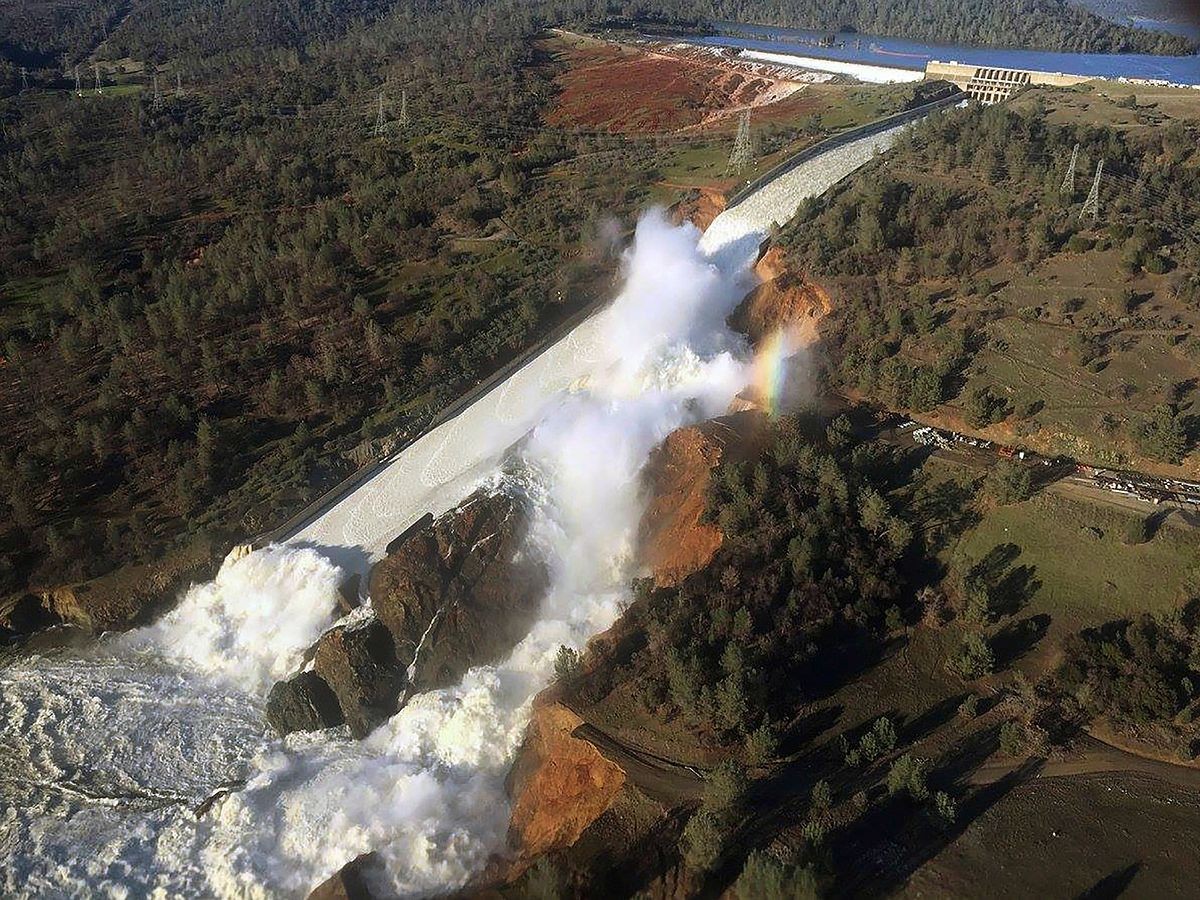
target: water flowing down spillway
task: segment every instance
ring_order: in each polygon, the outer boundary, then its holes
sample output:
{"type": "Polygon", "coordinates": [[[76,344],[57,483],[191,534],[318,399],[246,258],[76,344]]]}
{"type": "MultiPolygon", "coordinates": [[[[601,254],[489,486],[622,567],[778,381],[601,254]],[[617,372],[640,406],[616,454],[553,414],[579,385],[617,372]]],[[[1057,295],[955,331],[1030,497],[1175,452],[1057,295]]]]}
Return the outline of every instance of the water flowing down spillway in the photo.
{"type": "Polygon", "coordinates": [[[673,227],[656,211],[644,216],[627,256],[624,288],[611,306],[462,413],[418,442],[364,486],[299,531],[292,541],[227,563],[214,582],[189,589],[175,610],[150,628],[97,642],[93,649],[20,658],[0,668],[0,885],[4,896],[143,896],[157,891],[188,896],[299,896],[362,852],[377,850],[386,865],[389,890],[406,897],[466,883],[503,844],[508,816],[503,780],[523,734],[530,699],[548,682],[559,645],[578,647],[616,620],[631,576],[632,541],[640,516],[639,473],[653,447],[682,424],[720,414],[751,376],[749,349],[724,321],[748,287],[760,237],[772,222],[789,218],[802,198],[820,192],[890,142],[887,132],[818,156],[716,220],[702,239],[692,226],[673,227]],[[533,511],[529,548],[547,560],[552,580],[537,623],[503,664],[473,668],[455,687],[421,694],[361,742],[340,730],[276,739],[263,726],[263,702],[271,683],[298,668],[305,650],[328,624],[341,569],[378,557],[387,541],[426,511],[450,510],[484,480],[501,478],[523,494],[533,511]],[[198,819],[194,808],[223,785],[230,791],[198,819]]]}

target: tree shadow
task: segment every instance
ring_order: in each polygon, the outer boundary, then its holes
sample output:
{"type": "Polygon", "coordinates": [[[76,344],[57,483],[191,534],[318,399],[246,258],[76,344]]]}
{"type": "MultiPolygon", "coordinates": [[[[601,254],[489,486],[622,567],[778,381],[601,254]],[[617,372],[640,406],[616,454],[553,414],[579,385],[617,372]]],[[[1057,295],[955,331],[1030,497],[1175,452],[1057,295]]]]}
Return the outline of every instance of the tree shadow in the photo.
{"type": "Polygon", "coordinates": [[[1146,541],[1154,540],[1153,539],[1175,510],[1168,507],[1157,510],[1148,516],[1145,521],[1145,531],[1146,541]]]}
{"type": "MultiPolygon", "coordinates": [[[[836,886],[834,893],[840,896],[892,896],[919,869],[960,836],[977,819],[1014,789],[1036,777],[1044,761],[1031,758],[991,783],[981,786],[959,802],[957,819],[948,827],[937,827],[925,816],[920,815],[911,800],[897,796],[889,797],[870,809],[842,833],[834,849],[836,870],[845,881],[836,886]],[[898,829],[898,822],[908,823],[898,829]]],[[[935,787],[944,781],[944,772],[939,772],[931,780],[935,787]]]]}
{"type": "Polygon", "coordinates": [[[1076,900],[1114,900],[1123,894],[1142,867],[1141,861],[1135,861],[1106,875],[1089,888],[1077,895],[1076,900]]]}
{"type": "Polygon", "coordinates": [[[966,697],[967,693],[960,693],[946,697],[929,707],[919,715],[904,723],[900,729],[900,744],[914,744],[920,741],[950,721],[956,714],[966,697]]]}
{"type": "Polygon", "coordinates": [[[835,704],[800,715],[790,723],[781,739],[778,752],[781,757],[790,757],[810,745],[838,723],[844,710],[842,704],[835,704]]]}
{"type": "Polygon", "coordinates": [[[1020,611],[1032,598],[1042,586],[1041,581],[1035,577],[1037,567],[1030,565],[1020,565],[1009,569],[996,583],[994,591],[995,600],[993,610],[1000,615],[1013,615],[1020,611]]]}
{"type": "Polygon", "coordinates": [[[1017,621],[1010,622],[992,637],[991,645],[996,657],[997,666],[1000,670],[1009,667],[1032,650],[1046,635],[1052,620],[1048,614],[1039,614],[1017,621]]]}

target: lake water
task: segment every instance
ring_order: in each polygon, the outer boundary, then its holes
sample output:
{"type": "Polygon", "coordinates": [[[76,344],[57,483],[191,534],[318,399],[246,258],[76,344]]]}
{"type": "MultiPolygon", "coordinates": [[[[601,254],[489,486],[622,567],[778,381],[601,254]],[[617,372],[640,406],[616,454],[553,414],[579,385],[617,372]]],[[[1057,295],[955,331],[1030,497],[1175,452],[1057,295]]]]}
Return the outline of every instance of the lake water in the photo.
{"type": "Polygon", "coordinates": [[[837,34],[835,46],[823,47],[817,44],[828,32],[768,26],[716,23],[722,31],[738,33],[713,34],[689,40],[704,45],[798,54],[880,66],[921,70],[931,60],[997,67],[1025,69],[1104,78],[1131,78],[1164,80],[1179,84],[1200,85],[1200,56],[1158,56],[1142,54],[1100,54],[1064,53],[1034,50],[972,47],[917,42],[900,38],[855,34],[837,34]]]}

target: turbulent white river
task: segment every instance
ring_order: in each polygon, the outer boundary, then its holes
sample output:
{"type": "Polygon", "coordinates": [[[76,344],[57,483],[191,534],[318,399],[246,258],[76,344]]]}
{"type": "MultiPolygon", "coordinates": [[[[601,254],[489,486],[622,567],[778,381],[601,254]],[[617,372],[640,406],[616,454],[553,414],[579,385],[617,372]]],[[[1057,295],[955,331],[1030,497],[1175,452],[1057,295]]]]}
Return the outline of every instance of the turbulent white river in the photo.
{"type": "Polygon", "coordinates": [[[504,845],[508,811],[502,782],[523,735],[530,698],[549,680],[558,646],[581,647],[618,616],[630,575],[630,544],[640,513],[638,475],[651,449],[677,426],[722,413],[750,376],[749,349],[724,320],[752,283],[751,268],[762,236],[773,222],[788,220],[803,198],[822,192],[893,141],[898,129],[862,139],[810,160],[717,218],[702,238],[692,226],[672,227],[655,211],[643,217],[625,261],[625,286],[610,305],[457,416],[412,445],[366,483],[287,541],[225,565],[214,582],[189,589],[173,612],[147,629],[99,640],[91,648],[12,658],[0,670],[0,894],[6,897],[299,897],[361,852],[378,851],[386,865],[385,892],[416,897],[465,883],[504,845]],[[263,726],[263,706],[269,686],[301,665],[303,652],[330,623],[335,590],[346,569],[362,569],[416,517],[449,510],[483,482],[504,478],[524,494],[534,511],[530,549],[545,556],[552,578],[539,620],[505,663],[475,668],[455,687],[418,696],[363,741],[353,741],[342,729],[278,739],[263,726]],[[193,810],[221,788],[231,788],[200,818],[193,810]]]}

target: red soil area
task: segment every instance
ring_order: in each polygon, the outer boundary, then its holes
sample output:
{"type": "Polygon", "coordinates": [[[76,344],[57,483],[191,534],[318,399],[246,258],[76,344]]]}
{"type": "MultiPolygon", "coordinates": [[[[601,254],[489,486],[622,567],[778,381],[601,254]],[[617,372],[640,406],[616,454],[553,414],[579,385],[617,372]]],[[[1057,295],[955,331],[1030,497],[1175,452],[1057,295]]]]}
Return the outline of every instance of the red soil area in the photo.
{"type": "Polygon", "coordinates": [[[738,70],[710,56],[646,50],[596,42],[580,42],[561,49],[558,56],[568,67],[556,80],[561,91],[547,121],[554,125],[586,127],[624,133],[671,132],[699,124],[714,115],[771,100],[797,89],[791,83],[738,70]]]}

